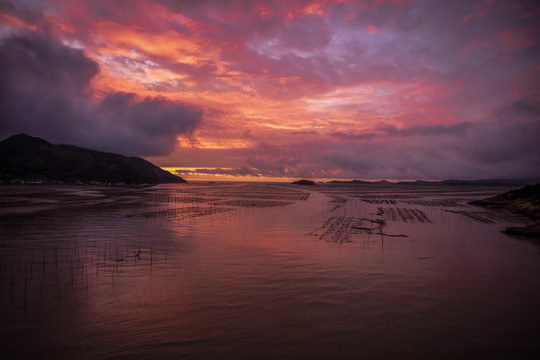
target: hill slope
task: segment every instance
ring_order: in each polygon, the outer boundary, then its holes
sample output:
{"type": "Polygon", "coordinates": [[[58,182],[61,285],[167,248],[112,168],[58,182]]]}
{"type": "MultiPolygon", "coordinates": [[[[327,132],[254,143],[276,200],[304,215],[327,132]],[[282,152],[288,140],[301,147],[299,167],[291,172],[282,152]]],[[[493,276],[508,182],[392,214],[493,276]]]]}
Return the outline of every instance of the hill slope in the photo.
{"type": "Polygon", "coordinates": [[[529,185],[519,189],[507,192],[503,194],[493,197],[477,201],[471,202],[471,204],[489,207],[504,208],[516,213],[538,219],[540,219],[540,184],[529,185]]]}
{"type": "Polygon", "coordinates": [[[511,227],[505,230],[506,233],[529,237],[540,238],[540,184],[531,185],[493,197],[473,202],[471,204],[489,207],[502,208],[509,210],[515,213],[529,217],[535,220],[534,222],[524,227],[511,227]]]}
{"type": "Polygon", "coordinates": [[[119,184],[135,185],[140,184],[179,183],[185,182],[185,180],[166,171],[139,157],[127,157],[117,154],[86,149],[71,145],[54,145],[42,139],[23,134],[19,134],[10,137],[0,143],[0,182],[41,182],[45,183],[58,182],[66,183],[119,184]]]}

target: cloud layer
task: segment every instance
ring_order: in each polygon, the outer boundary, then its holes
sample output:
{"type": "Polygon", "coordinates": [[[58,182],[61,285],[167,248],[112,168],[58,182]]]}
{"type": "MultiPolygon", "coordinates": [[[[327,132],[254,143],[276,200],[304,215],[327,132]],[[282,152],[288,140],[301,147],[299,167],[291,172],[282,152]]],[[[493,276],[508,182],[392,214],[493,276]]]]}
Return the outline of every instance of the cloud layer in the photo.
{"type": "Polygon", "coordinates": [[[84,55],[84,51],[65,46],[55,38],[35,32],[26,33],[5,38],[0,46],[0,66],[2,70],[0,80],[0,116],[2,120],[0,134],[2,138],[12,134],[22,132],[45,138],[56,143],[71,143],[86,147],[132,155],[166,155],[174,150],[177,141],[176,137],[181,134],[190,134],[203,117],[200,111],[157,97],[147,97],[140,100],[132,93],[117,92],[107,94],[100,100],[91,99],[90,81],[99,73],[99,64],[84,55]]]}
{"type": "Polygon", "coordinates": [[[199,168],[198,173],[261,177],[367,178],[479,178],[540,177],[540,112],[540,41],[540,6],[533,0],[419,1],[366,0],[218,1],[173,1],[167,0],[120,2],[99,1],[63,2],[49,0],[38,3],[29,0],[3,3],[0,9],[0,32],[2,68],[0,135],[24,131],[51,139],[120,152],[143,155],[161,166],[199,168]]]}

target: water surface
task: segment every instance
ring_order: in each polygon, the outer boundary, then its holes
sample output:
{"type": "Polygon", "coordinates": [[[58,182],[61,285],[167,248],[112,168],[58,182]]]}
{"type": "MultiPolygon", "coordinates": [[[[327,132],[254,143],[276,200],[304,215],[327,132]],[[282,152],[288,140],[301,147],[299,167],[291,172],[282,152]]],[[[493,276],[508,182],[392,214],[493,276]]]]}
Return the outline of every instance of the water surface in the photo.
{"type": "Polygon", "coordinates": [[[303,187],[290,185],[221,183],[169,185],[137,189],[64,186],[7,186],[0,189],[0,292],[2,350],[15,358],[102,358],[271,359],[389,358],[490,359],[536,358],[540,353],[540,309],[540,248],[536,244],[500,233],[506,226],[520,224],[523,220],[503,211],[488,210],[466,204],[470,201],[508,190],[503,188],[334,185],[303,187]]]}

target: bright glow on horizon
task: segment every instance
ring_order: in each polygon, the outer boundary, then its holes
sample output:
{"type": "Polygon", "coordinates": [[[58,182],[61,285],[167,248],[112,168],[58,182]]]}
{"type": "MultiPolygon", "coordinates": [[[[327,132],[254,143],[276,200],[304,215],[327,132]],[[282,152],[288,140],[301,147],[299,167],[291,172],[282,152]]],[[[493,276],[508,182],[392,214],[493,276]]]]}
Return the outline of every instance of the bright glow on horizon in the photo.
{"type": "MultiPolygon", "coordinates": [[[[199,172],[196,170],[233,170],[233,168],[187,168],[165,167],[161,168],[188,181],[213,181],[236,182],[271,182],[290,183],[299,180],[304,179],[322,183],[334,181],[351,181],[355,180],[371,182],[384,181],[394,182],[407,181],[415,181],[419,179],[377,179],[329,178],[318,178],[286,177],[247,176],[220,174],[219,173],[213,174],[199,172]]],[[[427,181],[439,181],[437,180],[424,180],[427,181]]]]}

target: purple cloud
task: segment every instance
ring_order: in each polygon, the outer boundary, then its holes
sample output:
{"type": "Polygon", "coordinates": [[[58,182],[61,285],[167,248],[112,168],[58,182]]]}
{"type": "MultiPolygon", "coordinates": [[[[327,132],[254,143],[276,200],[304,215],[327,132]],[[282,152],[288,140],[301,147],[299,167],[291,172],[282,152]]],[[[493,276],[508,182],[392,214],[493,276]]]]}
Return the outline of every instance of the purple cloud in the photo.
{"type": "Polygon", "coordinates": [[[82,50],[68,47],[49,35],[32,32],[26,32],[2,39],[0,46],[0,119],[0,137],[6,137],[13,134],[22,132],[41,137],[56,143],[71,143],[100,150],[117,152],[129,155],[164,155],[174,151],[177,135],[191,133],[202,119],[201,110],[180,103],[176,103],[159,97],[138,99],[134,94],[124,93],[111,93],[100,101],[94,100],[89,92],[90,81],[99,71],[98,64],[87,57],[82,50]]]}

